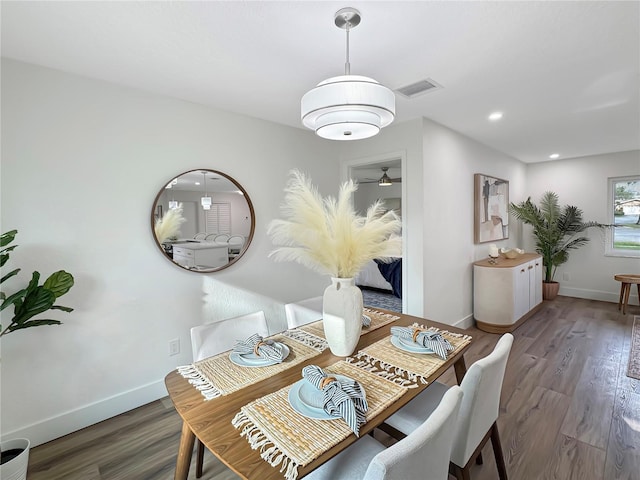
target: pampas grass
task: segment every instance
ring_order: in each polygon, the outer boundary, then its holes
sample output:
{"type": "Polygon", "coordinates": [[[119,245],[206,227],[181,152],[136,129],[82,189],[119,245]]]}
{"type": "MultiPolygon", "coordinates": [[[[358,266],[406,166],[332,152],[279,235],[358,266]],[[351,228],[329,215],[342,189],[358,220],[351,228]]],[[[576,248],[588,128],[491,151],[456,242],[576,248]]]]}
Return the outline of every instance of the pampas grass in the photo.
{"type": "Polygon", "coordinates": [[[160,244],[173,237],[178,237],[180,233],[180,225],[187,220],[182,216],[183,208],[182,202],[177,207],[168,211],[164,216],[156,221],[154,228],[155,234],[157,239],[160,244]]]}
{"type": "Polygon", "coordinates": [[[280,208],[285,219],[277,219],[270,222],[267,233],[271,236],[273,243],[280,246],[268,255],[278,261],[295,261],[317,272],[339,278],[352,278],[372,259],[388,260],[401,255],[401,222],[393,211],[386,211],[379,200],[367,210],[366,217],[358,216],[352,206],[351,197],[358,187],[351,179],[342,185],[337,199],[329,197],[323,199],[307,177],[297,170],[292,170],[290,180],[285,190],[285,204],[280,208]]]}

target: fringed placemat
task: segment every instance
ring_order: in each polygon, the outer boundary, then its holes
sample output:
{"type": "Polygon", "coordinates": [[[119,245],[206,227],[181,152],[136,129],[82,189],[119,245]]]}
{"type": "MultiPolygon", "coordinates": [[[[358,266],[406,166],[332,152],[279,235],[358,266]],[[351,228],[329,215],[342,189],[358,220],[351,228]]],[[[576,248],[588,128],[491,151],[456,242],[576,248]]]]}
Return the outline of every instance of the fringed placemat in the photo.
{"type": "MultiPolygon", "coordinates": [[[[297,328],[285,331],[283,335],[296,340],[306,345],[319,350],[319,351],[323,351],[328,348],[328,344],[324,336],[321,337],[312,333],[310,333],[301,329],[303,327],[297,327],[297,328]]],[[[320,326],[322,326],[322,322],[320,321],[320,326]]]]}
{"type": "Polygon", "coordinates": [[[308,345],[293,338],[280,334],[268,338],[287,345],[291,351],[288,356],[282,363],[261,367],[245,367],[234,364],[229,358],[229,351],[205,359],[186,366],[178,367],[178,372],[200,391],[207,401],[239,390],[251,384],[259,382],[306,360],[320,354],[322,350],[308,345]]]}
{"type": "MultiPolygon", "coordinates": [[[[295,412],[288,402],[288,396],[291,385],[278,391],[256,400],[243,407],[232,421],[233,426],[241,431],[241,436],[245,437],[253,449],[259,450],[262,458],[274,467],[279,467],[286,480],[295,480],[298,475],[298,467],[306,465],[323,453],[353,433],[343,419],[325,420],[316,420],[305,417],[295,412]]],[[[368,404],[367,421],[380,413],[404,394],[407,389],[344,361],[340,361],[323,370],[336,374],[340,374],[356,380],[363,386],[368,404]]]]}
{"type": "MultiPolygon", "coordinates": [[[[357,352],[355,356],[346,360],[361,368],[365,369],[375,374],[409,388],[416,388],[420,383],[426,384],[429,376],[444,364],[446,360],[442,359],[435,354],[420,354],[407,352],[396,347],[391,342],[391,335],[357,352]]],[[[443,330],[414,323],[412,326],[439,332],[450,342],[455,350],[449,352],[448,356],[455,356],[457,352],[471,341],[472,337],[468,335],[453,333],[443,330]]]]}
{"type": "MultiPolygon", "coordinates": [[[[370,326],[366,327],[362,327],[361,335],[367,333],[399,319],[399,316],[386,313],[373,309],[365,307],[363,310],[363,314],[367,315],[371,320],[370,326]]],[[[325,339],[325,335],[322,320],[314,322],[298,327],[298,329],[322,339],[325,339]]]]}

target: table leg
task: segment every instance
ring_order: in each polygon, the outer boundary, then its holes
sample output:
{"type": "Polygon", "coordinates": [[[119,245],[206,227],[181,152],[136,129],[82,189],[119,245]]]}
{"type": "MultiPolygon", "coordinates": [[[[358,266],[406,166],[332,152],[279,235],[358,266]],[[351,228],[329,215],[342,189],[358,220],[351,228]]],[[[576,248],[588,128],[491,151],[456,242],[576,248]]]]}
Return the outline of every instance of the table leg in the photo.
{"type": "Polygon", "coordinates": [[[191,458],[195,440],[195,436],[186,422],[183,422],[182,432],[181,435],[174,479],[175,480],[187,480],[191,461],[191,458]]]}
{"type": "Polygon", "coordinates": [[[631,284],[630,283],[626,283],[624,284],[625,292],[623,302],[622,311],[623,315],[626,315],[626,307],[628,304],[630,293],[631,288],[631,284]]]}
{"type": "Polygon", "coordinates": [[[619,297],[618,310],[621,310],[622,308],[624,297],[624,290],[625,292],[624,282],[621,282],[620,293],[619,297]]]}
{"type": "Polygon", "coordinates": [[[454,368],[458,385],[460,385],[467,370],[463,354],[454,364],[454,368]]]}

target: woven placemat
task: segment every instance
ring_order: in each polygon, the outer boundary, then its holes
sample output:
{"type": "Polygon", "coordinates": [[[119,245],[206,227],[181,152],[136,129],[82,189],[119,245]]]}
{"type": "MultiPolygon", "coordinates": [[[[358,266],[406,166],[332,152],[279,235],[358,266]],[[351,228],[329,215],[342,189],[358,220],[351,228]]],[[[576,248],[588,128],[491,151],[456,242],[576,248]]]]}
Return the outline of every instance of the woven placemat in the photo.
{"type": "Polygon", "coordinates": [[[640,380],[640,316],[634,316],[634,320],[632,328],[631,341],[628,366],[627,376],[635,379],[640,380]]]}
{"type": "MultiPolygon", "coordinates": [[[[288,402],[288,396],[291,385],[278,391],[256,400],[243,407],[235,417],[232,423],[248,441],[253,449],[259,449],[262,458],[275,467],[279,466],[287,480],[296,480],[298,467],[306,465],[321,454],[353,433],[343,419],[325,420],[310,419],[295,412],[288,402]]],[[[340,361],[323,370],[336,374],[340,374],[356,380],[363,386],[368,404],[367,421],[380,413],[404,394],[407,389],[344,361],[340,361]]]]}
{"type": "MultiPolygon", "coordinates": [[[[363,327],[362,330],[361,335],[367,333],[399,319],[399,316],[385,313],[377,310],[364,307],[363,313],[371,318],[371,323],[369,327],[363,327]]],[[[301,330],[320,338],[325,339],[325,335],[322,320],[298,327],[301,330]]]]}
{"type": "MultiPolygon", "coordinates": [[[[419,383],[428,384],[427,378],[446,362],[435,354],[420,354],[407,352],[396,347],[392,344],[390,335],[358,352],[355,356],[346,360],[358,366],[406,387],[413,388],[417,387],[419,383]]],[[[439,332],[451,343],[455,350],[448,352],[449,357],[454,355],[471,341],[472,337],[468,335],[453,333],[443,330],[414,323],[412,326],[439,332]]]]}
{"type": "Polygon", "coordinates": [[[279,334],[268,338],[286,344],[290,350],[288,357],[281,363],[262,367],[245,367],[234,364],[229,358],[229,351],[220,354],[194,363],[186,366],[177,367],[178,372],[184,377],[202,393],[207,401],[239,390],[251,384],[259,382],[306,360],[320,354],[322,350],[313,347],[290,337],[279,334]]]}

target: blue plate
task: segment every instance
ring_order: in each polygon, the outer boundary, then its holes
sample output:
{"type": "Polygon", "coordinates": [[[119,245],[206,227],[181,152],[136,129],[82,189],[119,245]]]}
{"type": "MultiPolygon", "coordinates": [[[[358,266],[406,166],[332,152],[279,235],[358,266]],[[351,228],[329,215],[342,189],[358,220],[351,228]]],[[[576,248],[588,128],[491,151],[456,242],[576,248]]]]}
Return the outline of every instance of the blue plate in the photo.
{"type": "MultiPolygon", "coordinates": [[[[290,387],[288,396],[288,400],[293,409],[298,413],[308,418],[323,420],[333,420],[342,417],[333,417],[323,410],[323,395],[322,391],[316,388],[305,379],[301,379],[290,387]]],[[[334,375],[340,381],[351,381],[353,380],[342,375],[334,375]]],[[[363,396],[366,397],[363,390],[363,396]]]]}
{"type": "MultiPolygon", "coordinates": [[[[247,354],[241,354],[232,351],[229,355],[229,358],[231,362],[239,366],[248,367],[261,367],[273,365],[279,363],[276,361],[264,358],[253,353],[247,354]]],[[[290,352],[289,348],[286,344],[278,342],[273,342],[280,347],[283,353],[283,358],[287,358],[290,352]]]]}
{"type": "Polygon", "coordinates": [[[392,345],[404,351],[412,353],[423,354],[431,354],[436,352],[426,347],[420,345],[412,341],[393,335],[392,334],[391,339],[392,345]]]}

